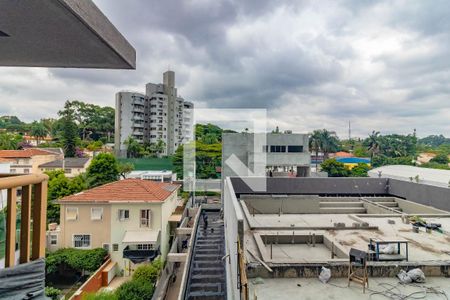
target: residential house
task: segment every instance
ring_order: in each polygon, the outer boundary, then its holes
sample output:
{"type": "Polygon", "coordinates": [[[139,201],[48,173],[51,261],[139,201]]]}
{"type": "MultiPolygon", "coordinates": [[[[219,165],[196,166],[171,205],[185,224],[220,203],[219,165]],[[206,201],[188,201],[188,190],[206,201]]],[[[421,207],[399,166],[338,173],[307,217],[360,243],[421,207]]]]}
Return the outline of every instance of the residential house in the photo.
{"type": "Polygon", "coordinates": [[[59,159],[63,159],[64,155],[62,151],[56,150],[52,148],[46,149],[48,148],[27,148],[29,149],[17,150],[0,150],[0,158],[6,159],[11,161],[10,173],[15,174],[27,174],[31,173],[36,174],[43,174],[39,166],[45,163],[54,161],[59,159]]]}
{"type": "Polygon", "coordinates": [[[66,177],[75,177],[80,174],[86,172],[89,165],[92,159],[88,157],[86,158],[69,158],[61,159],[45,163],[39,166],[41,172],[57,170],[64,170],[66,177]]]}
{"type": "Polygon", "coordinates": [[[149,180],[133,179],[125,179],[94,188],[59,200],[60,206],[60,226],[51,230],[47,233],[48,249],[52,251],[61,248],[72,247],[82,249],[89,249],[102,247],[108,250],[113,261],[118,263],[118,267],[126,276],[131,275],[137,264],[155,259],[160,253],[164,261],[169,250],[170,228],[169,219],[178,206],[177,192],[180,185],[149,180]]]}

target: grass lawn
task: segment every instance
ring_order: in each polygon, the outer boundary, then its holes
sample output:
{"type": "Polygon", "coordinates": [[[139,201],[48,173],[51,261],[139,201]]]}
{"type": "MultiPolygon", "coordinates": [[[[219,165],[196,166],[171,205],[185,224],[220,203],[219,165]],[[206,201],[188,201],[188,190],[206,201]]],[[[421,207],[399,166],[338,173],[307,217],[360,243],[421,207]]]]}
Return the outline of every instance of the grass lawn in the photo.
{"type": "Polygon", "coordinates": [[[173,165],[172,164],[171,158],[131,158],[127,159],[121,158],[120,157],[119,162],[124,163],[130,163],[134,165],[134,170],[140,171],[141,170],[172,170],[173,165]]]}

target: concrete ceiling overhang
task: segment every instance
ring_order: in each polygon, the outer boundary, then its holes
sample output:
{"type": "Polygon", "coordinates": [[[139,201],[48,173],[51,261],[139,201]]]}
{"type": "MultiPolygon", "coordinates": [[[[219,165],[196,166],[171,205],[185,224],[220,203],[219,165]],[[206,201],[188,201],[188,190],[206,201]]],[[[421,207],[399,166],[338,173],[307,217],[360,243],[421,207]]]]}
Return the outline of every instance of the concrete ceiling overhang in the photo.
{"type": "Polygon", "coordinates": [[[91,68],[120,69],[136,69],[136,51],[91,0],[0,0],[0,66],[54,67],[91,68]]]}

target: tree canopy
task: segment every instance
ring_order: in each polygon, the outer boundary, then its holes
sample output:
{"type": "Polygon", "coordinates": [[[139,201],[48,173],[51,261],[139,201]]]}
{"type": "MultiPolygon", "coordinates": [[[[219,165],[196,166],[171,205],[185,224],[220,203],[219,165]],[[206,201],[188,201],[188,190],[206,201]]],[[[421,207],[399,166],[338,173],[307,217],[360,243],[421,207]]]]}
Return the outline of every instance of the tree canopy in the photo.
{"type": "Polygon", "coordinates": [[[87,170],[87,177],[89,181],[89,186],[94,187],[101,185],[118,180],[120,174],[119,171],[119,167],[118,163],[116,159],[112,154],[108,153],[101,153],[94,157],[90,165],[87,170]]]}

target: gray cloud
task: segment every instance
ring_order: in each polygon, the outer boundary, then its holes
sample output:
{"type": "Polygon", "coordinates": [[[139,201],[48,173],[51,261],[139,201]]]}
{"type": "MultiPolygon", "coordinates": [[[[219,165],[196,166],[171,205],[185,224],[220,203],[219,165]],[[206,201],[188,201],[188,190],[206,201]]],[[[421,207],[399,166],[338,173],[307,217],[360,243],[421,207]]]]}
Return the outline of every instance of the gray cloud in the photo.
{"type": "Polygon", "coordinates": [[[355,135],[365,135],[375,129],[384,132],[411,132],[415,127],[421,135],[440,133],[450,136],[450,89],[448,83],[450,72],[450,31],[450,6],[444,1],[424,1],[420,2],[353,0],[329,1],[224,0],[150,1],[120,1],[94,0],[100,8],[136,48],[138,64],[137,71],[115,70],[88,70],[0,68],[0,114],[15,114],[27,120],[56,115],[66,99],[79,99],[113,107],[115,92],[122,89],[143,90],[145,82],[162,82],[162,72],[169,68],[176,72],[179,93],[199,106],[230,108],[268,108],[269,126],[296,131],[307,131],[317,128],[329,128],[345,136],[349,119],[353,123],[355,135]]]}

